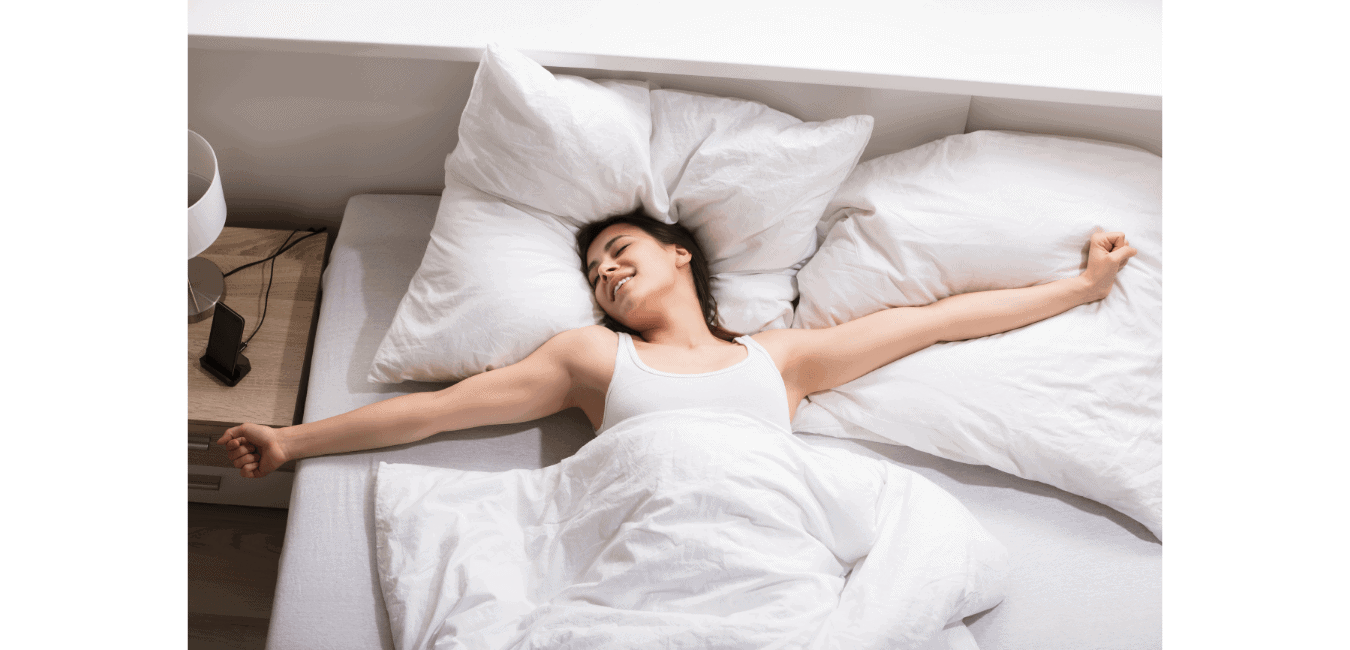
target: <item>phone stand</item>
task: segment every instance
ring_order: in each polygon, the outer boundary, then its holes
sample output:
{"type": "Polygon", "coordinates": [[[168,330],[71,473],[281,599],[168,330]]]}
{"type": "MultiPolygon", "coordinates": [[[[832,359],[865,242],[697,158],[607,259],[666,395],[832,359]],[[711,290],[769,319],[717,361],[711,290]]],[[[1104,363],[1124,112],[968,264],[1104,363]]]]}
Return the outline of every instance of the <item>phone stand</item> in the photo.
{"type": "Polygon", "coordinates": [[[208,355],[200,357],[200,365],[206,370],[228,386],[233,387],[252,369],[249,361],[243,354],[239,352],[232,374],[218,364],[208,355]]]}

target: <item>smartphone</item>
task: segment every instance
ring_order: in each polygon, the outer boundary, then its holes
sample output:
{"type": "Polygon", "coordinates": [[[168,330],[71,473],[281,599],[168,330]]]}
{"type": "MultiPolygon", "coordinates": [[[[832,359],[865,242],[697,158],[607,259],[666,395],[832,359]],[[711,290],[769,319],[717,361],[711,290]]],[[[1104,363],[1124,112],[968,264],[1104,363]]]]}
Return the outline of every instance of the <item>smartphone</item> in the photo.
{"type": "Polygon", "coordinates": [[[249,361],[240,353],[245,325],[244,318],[223,303],[218,303],[215,308],[205,355],[200,358],[201,365],[227,385],[234,386],[249,370],[249,361]]]}

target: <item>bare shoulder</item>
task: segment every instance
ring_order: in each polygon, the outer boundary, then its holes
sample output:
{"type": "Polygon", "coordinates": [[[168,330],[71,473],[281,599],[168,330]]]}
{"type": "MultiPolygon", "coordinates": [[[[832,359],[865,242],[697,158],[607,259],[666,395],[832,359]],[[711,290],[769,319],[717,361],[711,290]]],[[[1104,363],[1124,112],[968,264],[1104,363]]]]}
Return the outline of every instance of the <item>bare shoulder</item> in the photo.
{"type": "Polygon", "coordinates": [[[592,325],[566,331],[556,335],[544,345],[558,354],[567,366],[575,381],[583,388],[605,390],[613,373],[614,363],[618,348],[618,334],[602,325],[592,325]]]}
{"type": "Polygon", "coordinates": [[[561,350],[584,356],[589,353],[600,352],[607,348],[612,351],[617,351],[618,334],[602,325],[591,325],[561,332],[553,337],[547,344],[557,346],[561,350]]]}
{"type": "Polygon", "coordinates": [[[878,368],[936,343],[944,322],[933,310],[926,307],[902,307],[882,310],[838,325],[813,329],[788,329],[767,331],[755,336],[755,340],[765,347],[773,357],[790,389],[797,388],[804,395],[831,389],[852,381],[878,368]]]}

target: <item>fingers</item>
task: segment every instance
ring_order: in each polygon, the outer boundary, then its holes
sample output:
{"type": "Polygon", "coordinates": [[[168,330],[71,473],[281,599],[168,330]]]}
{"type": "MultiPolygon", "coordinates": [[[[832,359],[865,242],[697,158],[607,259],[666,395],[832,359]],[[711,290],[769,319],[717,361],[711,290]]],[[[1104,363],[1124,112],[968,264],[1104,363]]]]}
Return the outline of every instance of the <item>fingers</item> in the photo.
{"type": "Polygon", "coordinates": [[[264,475],[260,468],[262,459],[255,456],[249,456],[235,462],[235,466],[241,471],[241,476],[248,478],[260,477],[264,475]]]}
{"type": "Polygon", "coordinates": [[[1130,245],[1123,232],[1100,232],[1092,235],[1092,244],[1106,253],[1108,258],[1123,266],[1129,258],[1137,254],[1137,249],[1130,245]]]}
{"type": "Polygon", "coordinates": [[[260,428],[256,425],[246,423],[227,429],[215,443],[223,445],[232,465],[239,469],[241,477],[248,478],[259,478],[265,476],[268,472],[261,470],[263,455],[257,444],[249,440],[248,430],[254,430],[255,435],[262,436],[262,441],[267,442],[265,427],[260,428]]]}
{"type": "Polygon", "coordinates": [[[226,444],[233,439],[241,439],[245,438],[245,429],[248,425],[248,423],[237,425],[226,430],[216,442],[219,444],[226,444]]]}
{"type": "Polygon", "coordinates": [[[241,445],[237,448],[230,451],[230,459],[237,467],[250,462],[255,462],[261,459],[262,454],[254,447],[241,445]]]}
{"type": "Polygon", "coordinates": [[[224,446],[227,451],[232,453],[231,458],[235,457],[232,452],[241,448],[250,451],[256,450],[256,445],[252,444],[243,430],[245,425],[240,425],[229,429],[215,442],[224,446]]]}
{"type": "Polygon", "coordinates": [[[1137,254],[1138,250],[1126,243],[1119,248],[1117,248],[1107,255],[1108,257],[1118,265],[1118,268],[1123,268],[1131,257],[1137,254]]]}
{"type": "Polygon", "coordinates": [[[250,455],[259,455],[256,447],[249,445],[242,445],[242,444],[232,448],[228,452],[229,457],[232,461],[240,459],[250,455]]]}
{"type": "Polygon", "coordinates": [[[1128,246],[1128,242],[1123,232],[1099,232],[1092,235],[1092,243],[1108,252],[1111,252],[1124,246],[1128,246]]]}
{"type": "Polygon", "coordinates": [[[240,437],[232,439],[225,443],[225,449],[232,459],[241,453],[245,453],[250,449],[255,447],[249,444],[245,438],[240,437]]]}
{"type": "Polygon", "coordinates": [[[243,438],[235,438],[228,441],[226,445],[228,456],[234,466],[241,470],[241,476],[250,477],[247,472],[251,469],[256,470],[262,458],[256,446],[246,443],[243,438]]]}

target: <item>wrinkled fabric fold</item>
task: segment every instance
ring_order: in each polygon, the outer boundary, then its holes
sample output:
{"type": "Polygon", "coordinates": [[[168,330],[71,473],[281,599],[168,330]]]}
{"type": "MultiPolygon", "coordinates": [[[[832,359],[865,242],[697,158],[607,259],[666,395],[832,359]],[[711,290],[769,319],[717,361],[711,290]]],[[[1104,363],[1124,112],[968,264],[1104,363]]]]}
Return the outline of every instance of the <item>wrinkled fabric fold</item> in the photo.
{"type": "Polygon", "coordinates": [[[478,472],[380,463],[376,492],[377,556],[381,587],[397,647],[475,649],[673,647],[764,648],[920,648],[934,639],[947,625],[997,604],[1007,566],[1007,552],[959,502],[923,477],[890,464],[842,451],[811,448],[793,435],[760,420],[724,410],[692,409],[641,415],[625,420],[557,465],[537,470],[478,472]]]}

